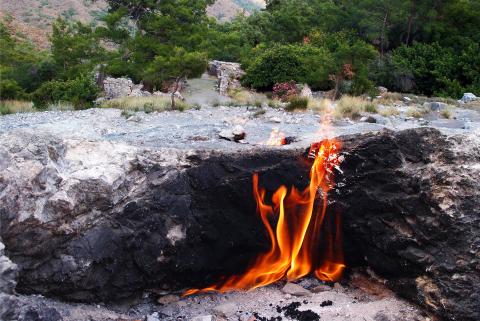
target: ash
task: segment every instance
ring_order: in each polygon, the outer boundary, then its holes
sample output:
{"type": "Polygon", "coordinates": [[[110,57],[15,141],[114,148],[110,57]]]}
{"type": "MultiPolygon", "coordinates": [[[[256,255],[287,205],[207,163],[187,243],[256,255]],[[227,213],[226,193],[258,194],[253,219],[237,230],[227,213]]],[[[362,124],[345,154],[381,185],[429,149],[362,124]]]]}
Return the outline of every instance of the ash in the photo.
{"type": "Polygon", "coordinates": [[[184,297],[176,293],[162,293],[154,288],[144,295],[140,302],[118,305],[94,304],[96,305],[62,303],[36,295],[32,296],[20,296],[11,301],[18,307],[25,306],[19,320],[31,320],[21,316],[35,315],[39,321],[108,321],[267,321],[316,321],[320,320],[337,321],[426,321],[433,320],[417,307],[397,297],[378,280],[364,273],[354,272],[344,285],[338,283],[326,284],[313,278],[306,278],[294,285],[285,286],[287,282],[280,282],[273,285],[245,292],[241,291],[222,294],[218,293],[210,293],[184,297]]]}

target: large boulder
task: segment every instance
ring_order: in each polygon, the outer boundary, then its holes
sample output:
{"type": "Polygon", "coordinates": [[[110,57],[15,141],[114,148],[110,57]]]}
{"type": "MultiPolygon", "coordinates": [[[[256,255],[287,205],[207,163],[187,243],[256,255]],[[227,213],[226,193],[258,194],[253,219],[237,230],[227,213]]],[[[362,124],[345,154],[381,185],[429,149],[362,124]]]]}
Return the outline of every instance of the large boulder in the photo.
{"type": "Polygon", "coordinates": [[[240,80],[242,76],[243,77],[245,73],[242,69],[239,63],[228,62],[222,61],[214,60],[209,62],[208,67],[208,73],[212,76],[218,77],[218,85],[219,91],[221,95],[226,95],[229,89],[241,88],[240,80]]]}
{"type": "MultiPolygon", "coordinates": [[[[282,185],[306,186],[310,166],[305,160],[305,150],[256,148],[237,151],[195,151],[157,148],[149,149],[108,142],[67,139],[18,131],[0,136],[0,231],[8,256],[20,269],[17,290],[22,293],[36,293],[80,301],[114,301],[141,294],[144,289],[158,288],[164,290],[207,285],[219,276],[242,272],[252,257],[269,247],[261,222],[255,212],[256,205],[252,196],[252,173],[259,172],[261,184],[270,192],[282,185]]],[[[343,212],[345,253],[348,266],[370,266],[379,274],[389,280],[389,285],[400,294],[417,302],[449,320],[478,320],[480,316],[479,302],[480,264],[480,192],[478,188],[480,153],[480,138],[472,136],[447,137],[433,129],[416,129],[396,133],[390,132],[342,137],[344,160],[337,175],[338,188],[332,193],[328,214],[343,212]]]]}
{"type": "Polygon", "coordinates": [[[349,153],[342,165],[343,175],[337,177],[341,185],[334,197],[339,211],[343,214],[346,256],[349,265],[371,266],[377,273],[389,280],[389,284],[398,293],[425,306],[435,313],[449,320],[480,320],[480,294],[478,287],[480,280],[480,190],[478,181],[480,177],[480,139],[477,135],[447,137],[432,129],[416,129],[395,133],[389,132],[344,138],[344,150],[349,153]]]}

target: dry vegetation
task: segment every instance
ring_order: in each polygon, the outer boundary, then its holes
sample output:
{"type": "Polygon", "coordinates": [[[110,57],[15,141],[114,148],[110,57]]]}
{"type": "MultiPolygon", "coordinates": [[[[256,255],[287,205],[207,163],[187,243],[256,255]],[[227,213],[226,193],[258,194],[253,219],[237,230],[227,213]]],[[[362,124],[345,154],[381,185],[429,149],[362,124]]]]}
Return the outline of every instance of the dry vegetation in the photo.
{"type": "MultiPolygon", "coordinates": [[[[168,110],[171,110],[171,102],[170,98],[161,96],[149,96],[147,97],[127,97],[114,99],[102,102],[99,107],[102,108],[111,108],[120,109],[124,111],[137,112],[142,111],[146,113],[156,112],[160,112],[168,110]]],[[[176,109],[181,111],[187,109],[191,108],[191,106],[185,102],[176,100],[176,109]]]]}
{"type": "Polygon", "coordinates": [[[11,100],[3,100],[5,101],[0,101],[0,115],[11,114],[17,113],[32,112],[36,111],[34,107],[32,102],[27,101],[11,100]]]}
{"type": "Polygon", "coordinates": [[[362,97],[347,96],[343,96],[337,103],[334,113],[335,117],[338,118],[348,117],[352,119],[356,119],[360,117],[362,112],[377,113],[378,111],[376,105],[370,101],[362,97]]]}

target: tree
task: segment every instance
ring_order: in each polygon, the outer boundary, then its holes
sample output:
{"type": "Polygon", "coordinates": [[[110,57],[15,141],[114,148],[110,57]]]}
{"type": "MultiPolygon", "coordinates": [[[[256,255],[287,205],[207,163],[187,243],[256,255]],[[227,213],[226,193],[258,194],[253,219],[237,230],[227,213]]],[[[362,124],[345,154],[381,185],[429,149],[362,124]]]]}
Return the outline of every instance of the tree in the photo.
{"type": "Polygon", "coordinates": [[[206,68],[207,62],[207,58],[205,54],[200,52],[188,52],[183,48],[175,47],[169,56],[160,55],[155,57],[154,61],[149,66],[147,70],[147,76],[157,81],[174,80],[174,88],[171,94],[172,109],[175,109],[175,96],[178,90],[180,80],[183,78],[200,76],[206,68]]]}
{"type": "Polygon", "coordinates": [[[115,27],[119,28],[118,23],[123,17],[127,17],[133,21],[136,29],[133,36],[126,40],[122,38],[120,51],[124,53],[107,66],[107,70],[115,69],[116,73],[122,70],[135,81],[142,82],[146,88],[152,90],[161,88],[164,81],[173,77],[175,80],[183,75],[187,75],[202,68],[206,68],[206,51],[210,43],[209,39],[212,35],[211,30],[215,24],[206,14],[207,5],[212,4],[214,0],[200,0],[196,1],[178,0],[164,0],[160,1],[144,0],[109,0],[110,8],[110,17],[105,18],[110,22],[110,34],[115,34],[115,27]],[[176,55],[180,55],[189,60],[187,64],[180,64],[176,55]],[[195,62],[198,66],[192,66],[195,62]],[[167,67],[168,62],[172,65],[167,67]]]}
{"type": "Polygon", "coordinates": [[[56,65],[60,77],[64,79],[73,79],[81,75],[92,71],[96,64],[100,63],[103,59],[105,54],[105,49],[101,46],[93,28],[85,25],[79,22],[71,24],[59,17],[52,27],[52,34],[51,38],[52,46],[52,58],[56,65]]]}

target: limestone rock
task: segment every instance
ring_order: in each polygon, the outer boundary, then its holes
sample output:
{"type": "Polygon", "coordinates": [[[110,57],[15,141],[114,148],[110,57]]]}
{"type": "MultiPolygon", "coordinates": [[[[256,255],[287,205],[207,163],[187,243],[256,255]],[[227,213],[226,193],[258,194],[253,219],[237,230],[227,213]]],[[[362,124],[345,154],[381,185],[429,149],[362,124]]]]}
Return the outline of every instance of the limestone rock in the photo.
{"type": "Polygon", "coordinates": [[[237,63],[214,60],[209,62],[208,67],[208,72],[209,74],[218,78],[218,83],[219,91],[221,95],[227,95],[229,89],[241,88],[240,80],[245,73],[241,68],[241,64],[237,63]]]}
{"type": "Polygon", "coordinates": [[[465,103],[466,103],[477,100],[478,98],[477,96],[472,93],[464,93],[463,97],[461,99],[462,102],[465,103]]]}
{"type": "Polygon", "coordinates": [[[283,293],[288,294],[296,296],[310,296],[312,293],[306,289],[297,284],[289,282],[282,288],[282,292],[285,292],[283,293]]]}
{"type": "Polygon", "coordinates": [[[213,307],[213,313],[218,316],[223,317],[229,318],[233,316],[238,310],[238,308],[236,304],[234,303],[228,302],[230,303],[225,303],[215,307],[214,309],[213,307]]]}

